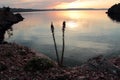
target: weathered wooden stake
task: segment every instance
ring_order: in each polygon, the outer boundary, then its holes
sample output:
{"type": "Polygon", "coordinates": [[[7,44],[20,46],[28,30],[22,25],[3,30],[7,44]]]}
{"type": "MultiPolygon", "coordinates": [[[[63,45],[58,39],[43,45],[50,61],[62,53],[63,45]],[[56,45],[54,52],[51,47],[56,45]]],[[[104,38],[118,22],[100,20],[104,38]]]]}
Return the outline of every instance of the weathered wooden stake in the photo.
{"type": "Polygon", "coordinates": [[[57,48],[56,42],[54,34],[54,26],[52,22],[51,25],[51,30],[53,38],[55,48],[56,54],[58,65],[60,65],[59,56],[57,48]]]}
{"type": "Polygon", "coordinates": [[[63,43],[62,50],[61,61],[61,65],[63,65],[64,54],[65,42],[64,32],[65,33],[66,22],[64,20],[62,28],[62,39],[63,43]]]}

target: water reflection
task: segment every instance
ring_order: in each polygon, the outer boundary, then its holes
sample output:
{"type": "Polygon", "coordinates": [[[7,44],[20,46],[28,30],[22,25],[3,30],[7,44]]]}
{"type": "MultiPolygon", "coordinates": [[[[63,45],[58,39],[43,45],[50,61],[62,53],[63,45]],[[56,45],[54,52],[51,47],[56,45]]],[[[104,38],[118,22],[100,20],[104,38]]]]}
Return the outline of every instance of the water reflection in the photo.
{"type": "Polygon", "coordinates": [[[120,22],[120,15],[118,14],[107,14],[110,19],[117,22],[120,22]]]}
{"type": "Polygon", "coordinates": [[[62,21],[66,21],[66,39],[65,55],[65,63],[74,65],[78,65],[83,62],[87,60],[88,58],[102,54],[105,55],[109,55],[114,53],[114,56],[116,53],[117,55],[120,50],[120,30],[120,26],[119,28],[120,24],[114,23],[111,21],[105,13],[107,11],[57,11],[51,12],[53,11],[49,12],[40,12],[22,13],[22,14],[25,18],[26,19],[22,22],[18,24],[14,25],[14,35],[9,40],[9,41],[18,43],[29,47],[34,49],[39,52],[43,53],[48,56],[55,60],[56,60],[55,57],[54,45],[51,34],[50,29],[50,24],[52,20],[54,22],[55,30],[56,41],[58,48],[58,52],[61,52],[62,48],[62,44],[61,39],[62,35],[61,28],[62,21]]]}
{"type": "Polygon", "coordinates": [[[78,23],[74,21],[68,21],[67,24],[68,28],[73,29],[77,28],[78,27],[78,23]]]}

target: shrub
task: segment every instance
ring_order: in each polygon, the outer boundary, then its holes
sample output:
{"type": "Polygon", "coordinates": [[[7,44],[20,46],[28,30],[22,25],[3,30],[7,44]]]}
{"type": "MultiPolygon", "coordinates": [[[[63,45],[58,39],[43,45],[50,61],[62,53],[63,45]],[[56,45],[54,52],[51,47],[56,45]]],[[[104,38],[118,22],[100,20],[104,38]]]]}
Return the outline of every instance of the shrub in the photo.
{"type": "Polygon", "coordinates": [[[38,71],[42,71],[50,68],[54,66],[54,64],[51,60],[44,58],[40,58],[36,57],[32,59],[25,65],[24,70],[27,71],[34,71],[34,72],[38,71]]]}

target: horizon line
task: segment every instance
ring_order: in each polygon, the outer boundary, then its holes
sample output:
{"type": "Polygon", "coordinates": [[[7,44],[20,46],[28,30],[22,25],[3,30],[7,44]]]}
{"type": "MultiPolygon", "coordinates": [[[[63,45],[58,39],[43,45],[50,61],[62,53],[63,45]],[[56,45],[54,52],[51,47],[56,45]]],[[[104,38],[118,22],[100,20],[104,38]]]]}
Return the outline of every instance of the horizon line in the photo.
{"type": "MultiPolygon", "coordinates": [[[[108,9],[110,8],[40,8],[42,9],[108,9]]],[[[39,8],[16,8],[17,9],[41,9],[39,8]]],[[[11,7],[9,7],[14,9],[16,9],[12,7],[11,7]]],[[[2,6],[1,8],[3,8],[2,6]]]]}
{"type": "Polygon", "coordinates": [[[52,9],[37,9],[35,10],[44,11],[57,11],[70,10],[108,10],[108,8],[60,8],[56,9],[58,8],[54,8],[52,9]]]}

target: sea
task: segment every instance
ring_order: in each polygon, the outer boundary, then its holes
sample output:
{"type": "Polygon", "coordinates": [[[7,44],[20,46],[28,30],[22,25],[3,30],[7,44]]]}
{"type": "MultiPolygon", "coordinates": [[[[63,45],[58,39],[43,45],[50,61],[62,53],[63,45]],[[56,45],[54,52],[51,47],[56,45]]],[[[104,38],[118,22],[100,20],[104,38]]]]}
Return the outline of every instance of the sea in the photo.
{"type": "Polygon", "coordinates": [[[53,60],[56,60],[56,54],[54,45],[53,36],[51,30],[51,23],[53,24],[54,28],[54,33],[58,51],[59,57],[61,57],[62,51],[63,42],[62,39],[62,31],[63,21],[67,22],[66,23],[66,25],[64,35],[65,42],[64,61],[64,65],[75,66],[81,65],[91,58],[94,57],[101,55],[108,58],[111,57],[119,56],[120,54],[120,23],[114,19],[113,21],[106,13],[107,10],[78,10],[74,11],[70,10],[72,11],[49,11],[29,12],[21,12],[22,15],[25,19],[22,21],[12,26],[13,30],[13,36],[9,37],[11,38],[6,37],[5,40],[9,42],[11,42],[18,43],[18,44],[26,46],[32,49],[36,50],[36,52],[44,54],[49,57],[53,60]]]}

